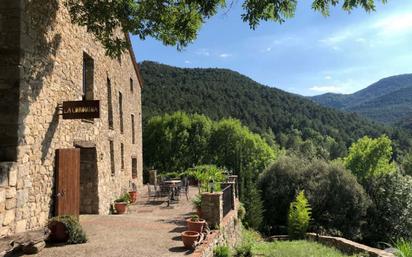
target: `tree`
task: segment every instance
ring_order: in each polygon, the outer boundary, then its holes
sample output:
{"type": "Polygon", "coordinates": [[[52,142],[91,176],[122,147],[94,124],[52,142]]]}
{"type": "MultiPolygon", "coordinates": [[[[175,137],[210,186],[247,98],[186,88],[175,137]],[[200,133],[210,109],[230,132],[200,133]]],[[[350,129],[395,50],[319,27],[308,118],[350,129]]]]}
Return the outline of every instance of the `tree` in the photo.
{"type": "MultiPolygon", "coordinates": [[[[120,56],[129,43],[123,34],[130,33],[144,39],[149,36],[161,41],[166,45],[175,45],[180,49],[196,39],[197,34],[203,23],[216,14],[220,8],[225,7],[228,1],[224,0],[107,0],[100,1],[89,0],[65,0],[73,22],[81,26],[86,26],[89,31],[94,34],[107,50],[107,54],[111,56],[120,56]]],[[[280,23],[294,16],[298,0],[244,0],[242,6],[244,10],[242,17],[244,22],[248,22],[251,29],[255,29],[261,21],[274,21],[280,23]]],[[[353,9],[360,7],[369,12],[375,10],[375,0],[313,0],[312,9],[319,12],[328,17],[330,7],[343,3],[342,8],[349,12],[353,9]]],[[[388,0],[380,0],[384,3],[388,0]]],[[[231,4],[236,2],[232,0],[231,4]]]]}
{"type": "Polygon", "coordinates": [[[309,227],[311,216],[311,210],[310,205],[305,195],[303,189],[296,197],[296,198],[290,205],[288,216],[288,234],[290,238],[295,239],[303,239],[309,227]]]}
{"type": "Polygon", "coordinates": [[[407,155],[402,158],[401,162],[401,166],[404,173],[405,174],[411,176],[412,176],[412,151],[407,154],[407,155]]]}
{"type": "Polygon", "coordinates": [[[305,194],[312,208],[312,218],[311,225],[318,233],[326,232],[333,235],[344,236],[351,239],[359,239],[361,236],[361,226],[364,222],[367,210],[370,204],[369,198],[365,191],[357,181],[355,176],[338,163],[329,163],[323,160],[314,160],[310,161],[294,156],[282,156],[275,163],[261,174],[258,183],[264,205],[265,230],[270,234],[282,234],[286,232],[287,219],[289,206],[295,197],[301,190],[305,190],[305,194]]]}
{"type": "Polygon", "coordinates": [[[375,139],[370,138],[366,136],[360,139],[356,142],[350,147],[348,156],[344,159],[344,163],[345,167],[353,172],[361,181],[366,178],[392,172],[396,170],[395,164],[391,161],[393,153],[392,148],[392,142],[385,134],[380,137],[375,139]]]}

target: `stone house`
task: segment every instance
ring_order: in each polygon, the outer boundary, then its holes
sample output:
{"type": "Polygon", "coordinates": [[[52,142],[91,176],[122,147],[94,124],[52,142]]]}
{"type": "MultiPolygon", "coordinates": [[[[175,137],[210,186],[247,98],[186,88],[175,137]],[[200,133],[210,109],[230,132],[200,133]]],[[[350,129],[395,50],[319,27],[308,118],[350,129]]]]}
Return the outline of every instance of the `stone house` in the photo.
{"type": "Polygon", "coordinates": [[[61,0],[1,0],[0,6],[0,236],[17,233],[38,228],[44,226],[49,218],[57,214],[108,214],[113,200],[121,194],[128,191],[133,181],[139,190],[142,186],[142,136],[141,113],[141,80],[132,48],[116,60],[107,57],[103,48],[86,29],[72,24],[68,13],[61,0]],[[62,104],[67,101],[76,101],[80,103],[92,100],[99,100],[99,118],[62,119],[62,104]]]}

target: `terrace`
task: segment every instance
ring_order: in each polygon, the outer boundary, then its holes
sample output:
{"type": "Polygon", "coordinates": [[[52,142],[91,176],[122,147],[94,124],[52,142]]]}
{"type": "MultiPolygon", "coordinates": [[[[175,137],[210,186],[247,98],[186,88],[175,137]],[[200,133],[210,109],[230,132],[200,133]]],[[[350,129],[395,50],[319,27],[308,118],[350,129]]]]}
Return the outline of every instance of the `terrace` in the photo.
{"type": "MultiPolygon", "coordinates": [[[[118,256],[134,256],[157,257],[184,256],[192,254],[203,257],[206,250],[211,254],[211,250],[216,243],[215,240],[219,239],[219,231],[211,232],[209,237],[194,252],[183,247],[181,232],[187,230],[185,220],[195,213],[191,199],[198,193],[198,188],[190,186],[188,192],[188,199],[181,197],[179,201],[169,203],[168,198],[153,199],[147,191],[141,193],[136,204],[129,206],[128,214],[103,216],[93,215],[80,215],[80,222],[89,239],[87,243],[78,245],[48,246],[35,256],[42,257],[69,256],[85,257],[118,256]]],[[[212,199],[209,203],[211,208],[215,208],[213,199],[220,199],[221,207],[217,206],[217,210],[205,211],[206,220],[211,219],[215,226],[221,225],[220,221],[228,223],[229,214],[234,207],[234,200],[231,196],[235,193],[231,186],[225,186],[223,192],[215,193],[208,193],[206,197],[212,199]]]]}

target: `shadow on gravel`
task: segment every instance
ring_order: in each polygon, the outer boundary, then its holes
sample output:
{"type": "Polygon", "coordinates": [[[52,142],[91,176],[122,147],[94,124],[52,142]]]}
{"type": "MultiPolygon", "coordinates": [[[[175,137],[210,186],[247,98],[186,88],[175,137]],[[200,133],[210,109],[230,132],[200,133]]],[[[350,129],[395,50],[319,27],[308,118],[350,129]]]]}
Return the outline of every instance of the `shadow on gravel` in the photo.
{"type": "Polygon", "coordinates": [[[171,252],[178,253],[185,253],[185,255],[189,255],[193,253],[193,250],[189,250],[182,246],[183,247],[175,247],[169,248],[170,253],[171,252]]]}

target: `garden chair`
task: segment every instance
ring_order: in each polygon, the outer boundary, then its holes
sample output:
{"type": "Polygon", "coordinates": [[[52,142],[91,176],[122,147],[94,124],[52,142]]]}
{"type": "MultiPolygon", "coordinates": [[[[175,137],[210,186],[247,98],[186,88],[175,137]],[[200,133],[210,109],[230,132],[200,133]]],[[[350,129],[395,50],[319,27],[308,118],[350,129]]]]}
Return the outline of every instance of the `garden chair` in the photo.
{"type": "Polygon", "coordinates": [[[189,200],[188,194],[189,192],[189,182],[187,177],[184,177],[181,182],[181,184],[178,189],[178,193],[180,196],[180,193],[184,193],[186,197],[187,200],[189,200]]]}

